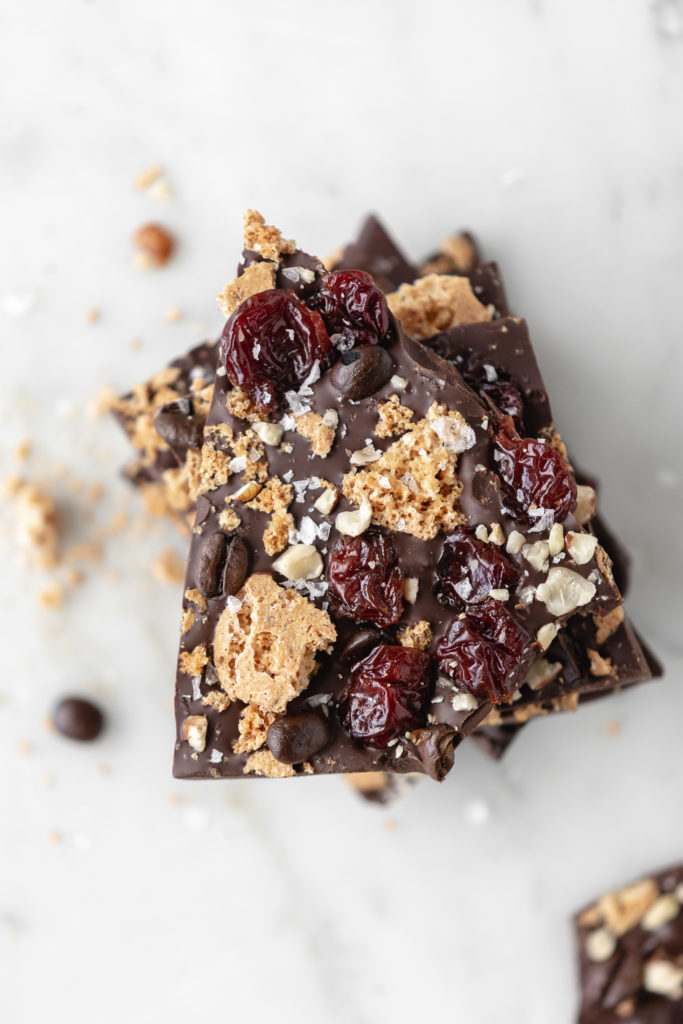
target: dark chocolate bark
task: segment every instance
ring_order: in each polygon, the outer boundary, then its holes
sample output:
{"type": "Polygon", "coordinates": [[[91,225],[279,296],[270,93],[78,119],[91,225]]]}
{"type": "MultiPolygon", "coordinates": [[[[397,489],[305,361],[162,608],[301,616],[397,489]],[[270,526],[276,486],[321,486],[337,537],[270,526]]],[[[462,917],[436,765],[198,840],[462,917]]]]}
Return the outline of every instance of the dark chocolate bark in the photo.
{"type": "MultiPolygon", "coordinates": [[[[325,541],[334,522],[314,507],[319,477],[341,487],[342,479],[354,470],[351,455],[371,451],[370,473],[363,467],[352,480],[360,482],[360,490],[351,485],[335,512],[351,512],[368,499],[376,523],[391,537],[405,578],[418,581],[418,595],[391,633],[394,646],[406,630],[428,622],[432,637],[429,651],[433,654],[453,621],[453,610],[442,607],[433,590],[432,575],[442,550],[443,534],[420,533],[424,526],[405,526],[421,519],[421,469],[413,462],[417,497],[389,497],[389,516],[383,516],[374,481],[379,470],[389,472],[399,442],[376,433],[378,414],[387,404],[411,413],[416,430],[406,421],[395,434],[422,437],[417,428],[429,432],[430,418],[454,413],[463,418],[471,438],[457,460],[461,513],[470,529],[498,526],[499,546],[519,525],[518,516],[510,512],[502,495],[492,437],[497,411],[482,404],[454,367],[436,353],[407,338],[395,324],[396,341],[386,348],[394,363],[394,376],[374,394],[359,401],[345,401],[333,387],[334,370],[307,381],[304,401],[295,394],[289,414],[281,421],[286,431],[283,443],[267,449],[267,475],[281,481],[298,480],[297,499],[288,509],[295,519],[293,533],[325,538],[318,553],[325,558],[322,581],[298,588],[309,604],[332,614],[338,636],[332,653],[319,655],[319,666],[303,693],[287,703],[287,716],[301,716],[311,708],[326,709],[330,732],[329,744],[291,771],[346,772],[383,769],[397,772],[424,771],[441,778],[444,769],[438,758],[470,732],[488,714],[488,702],[464,688],[462,681],[440,675],[434,683],[429,711],[424,713],[420,729],[413,729],[388,748],[363,746],[341,728],[337,710],[348,680],[348,671],[338,654],[359,629],[348,618],[338,615],[326,592],[329,549],[325,541]],[[324,416],[332,409],[339,417],[339,430],[329,456],[315,455],[296,432],[296,416],[324,416]]],[[[180,777],[226,777],[251,772],[272,774],[249,765],[254,749],[237,751],[245,702],[235,698],[227,708],[218,710],[216,682],[213,647],[217,625],[239,617],[223,593],[198,606],[195,598],[185,598],[186,627],[182,640],[176,704],[178,725],[175,770],[180,777]],[[201,719],[207,737],[194,745],[187,743],[188,723],[201,719]]],[[[578,606],[532,599],[537,589],[547,578],[547,568],[535,568],[516,551],[507,555],[519,570],[520,584],[509,593],[510,604],[532,641],[541,627],[565,621],[578,606]]],[[[226,532],[225,502],[232,508],[235,485],[232,480],[209,487],[200,499],[185,592],[196,595],[198,569],[207,539],[226,532]]],[[[205,437],[209,465],[221,449],[211,445],[219,431],[238,439],[250,425],[234,414],[234,396],[225,372],[218,372],[205,437]]],[[[565,555],[564,568],[588,590],[586,609],[594,611],[616,608],[620,600],[605,563],[580,564],[565,555]]],[[[241,503],[239,525],[229,527],[251,550],[251,576],[274,571],[273,560],[264,549],[262,534],[268,520],[255,504],[241,503]]],[[[317,302],[315,291],[323,277],[312,259],[288,254],[285,269],[293,272],[298,261],[307,269],[305,298],[313,308],[317,302]]],[[[533,541],[546,539],[550,523],[543,517],[532,526],[533,541]]],[[[279,266],[276,283],[289,289],[295,276],[279,266]]],[[[562,518],[566,529],[583,532],[571,512],[562,518]]],[[[245,268],[261,259],[252,252],[246,256],[245,268]]],[[[527,664],[528,645],[517,667],[527,664]]]]}
{"type": "Polygon", "coordinates": [[[417,268],[409,262],[377,217],[371,214],[365,220],[355,240],[346,246],[342,254],[334,263],[334,270],[359,269],[370,273],[378,287],[387,293],[396,290],[401,284],[413,282],[418,275],[417,268]]]}
{"type": "Polygon", "coordinates": [[[680,865],[603,896],[576,916],[575,924],[580,973],[581,999],[577,1024],[679,1024],[683,1019],[683,867],[680,865]]]}

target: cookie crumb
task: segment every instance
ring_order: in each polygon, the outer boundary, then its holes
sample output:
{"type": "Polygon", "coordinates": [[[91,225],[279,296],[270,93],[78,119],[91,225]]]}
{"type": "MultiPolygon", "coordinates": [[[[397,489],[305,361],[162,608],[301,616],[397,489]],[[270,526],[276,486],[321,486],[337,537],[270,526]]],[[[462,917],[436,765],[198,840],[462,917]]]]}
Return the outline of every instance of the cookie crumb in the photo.
{"type": "Polygon", "coordinates": [[[463,324],[483,322],[491,319],[491,311],[482,305],[475,296],[468,278],[455,276],[430,274],[417,280],[414,284],[404,284],[395,292],[388,294],[387,301],[392,312],[398,318],[407,334],[417,340],[424,340],[438,333],[463,324]]]}
{"type": "Polygon", "coordinates": [[[153,565],[152,569],[155,577],[161,583],[173,584],[182,582],[185,574],[185,567],[184,562],[174,550],[170,548],[164,548],[159,554],[153,565]]]}
{"type": "Polygon", "coordinates": [[[245,212],[243,224],[245,248],[249,250],[260,254],[264,259],[278,262],[281,254],[293,254],[296,250],[296,241],[284,239],[280,231],[272,225],[266,225],[263,216],[255,210],[249,209],[245,212]]]}
{"type": "Polygon", "coordinates": [[[230,697],[275,713],[283,712],[289,702],[307,687],[316,663],[316,652],[328,649],[336,638],[336,630],[327,612],[320,610],[295,590],[282,588],[268,575],[261,573],[251,576],[237,595],[241,604],[237,610],[226,608],[219,619],[214,636],[214,661],[221,685],[230,697]]]}

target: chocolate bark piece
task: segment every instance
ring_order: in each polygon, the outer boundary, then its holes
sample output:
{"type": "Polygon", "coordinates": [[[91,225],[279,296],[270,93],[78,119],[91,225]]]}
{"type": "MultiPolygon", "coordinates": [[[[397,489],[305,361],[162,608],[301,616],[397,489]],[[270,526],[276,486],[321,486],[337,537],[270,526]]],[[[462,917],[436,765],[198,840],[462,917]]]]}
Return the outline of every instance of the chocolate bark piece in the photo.
{"type": "Polygon", "coordinates": [[[574,917],[581,989],[578,1024],[620,1024],[630,1021],[640,1024],[679,1024],[683,1019],[683,865],[679,865],[603,895],[574,917]]]}
{"type": "Polygon", "coordinates": [[[355,240],[347,245],[338,259],[334,261],[333,270],[354,269],[361,269],[371,274],[379,288],[386,293],[396,290],[401,284],[414,282],[418,275],[417,268],[409,262],[381,222],[374,214],[370,214],[364,222],[355,240]]]}
{"type": "MultiPolygon", "coordinates": [[[[446,530],[461,522],[471,528],[496,520],[503,535],[514,532],[518,520],[507,511],[496,478],[492,416],[452,365],[410,339],[394,324],[388,351],[397,373],[377,394],[357,402],[339,402],[328,372],[311,372],[299,390],[287,393],[289,409],[279,423],[285,434],[279,445],[259,447],[256,426],[234,414],[233,393],[223,366],[219,366],[205,438],[201,471],[203,512],[192,545],[187,578],[177,692],[178,739],[174,771],[181,777],[224,777],[255,773],[270,775],[387,770],[395,772],[442,771],[434,765],[434,747],[447,754],[489,712],[488,702],[467,689],[462,679],[440,677],[434,681],[429,709],[423,709],[422,720],[386,747],[362,745],[342,729],[336,711],[350,677],[338,654],[358,628],[349,617],[338,615],[327,591],[331,529],[361,532],[371,518],[395,546],[408,597],[400,621],[389,627],[397,646],[401,636],[424,636],[431,655],[450,624],[433,592],[431,578],[446,530]],[[333,735],[329,747],[302,766],[282,766],[262,744],[245,748],[241,738],[253,716],[302,712],[325,708],[333,735]],[[252,574],[237,596],[204,599],[195,586],[199,543],[212,534],[233,531],[245,541],[253,556],[252,574]],[[275,697],[259,689],[264,679],[253,667],[264,663],[264,635],[270,635],[265,599],[255,592],[266,591],[280,623],[287,620],[282,593],[300,598],[295,617],[311,618],[315,610],[328,616],[306,627],[316,635],[312,644],[294,628],[286,667],[270,665],[277,684],[275,697]],[[274,564],[266,540],[273,540],[268,515],[285,520],[284,540],[295,539],[299,544],[274,564]],[[320,454],[310,442],[320,424],[334,424],[332,443],[320,454]],[[328,501],[318,502],[318,492],[331,486],[342,496],[331,521],[328,501]],[[490,484],[483,503],[476,481],[483,465],[490,484]],[[187,721],[204,719],[200,734],[187,721]],[[237,656],[252,673],[235,669],[237,656]],[[274,572],[283,574],[285,587],[273,581],[274,572]]],[[[297,292],[313,310],[320,305],[316,290],[325,287],[324,273],[313,258],[289,252],[278,263],[274,278],[281,289],[301,280],[297,265],[307,271],[297,292]]],[[[519,671],[527,662],[531,641],[541,627],[572,615],[577,605],[549,607],[544,601],[520,602],[510,595],[529,638],[518,660],[519,671]]],[[[619,605],[619,595],[605,572],[566,560],[592,610],[619,605]]],[[[527,587],[535,588],[546,581],[542,570],[526,569],[519,554],[510,556],[526,574],[527,587]]],[[[247,269],[265,260],[254,249],[244,257],[247,269]]],[[[540,523],[536,534],[542,541],[549,525],[540,523]]],[[[570,512],[564,523],[581,531],[570,512]]]]}
{"type": "Polygon", "coordinates": [[[172,416],[175,411],[178,424],[175,440],[185,439],[185,456],[190,437],[202,430],[208,404],[208,394],[204,391],[206,406],[203,410],[203,420],[200,414],[200,393],[213,382],[217,350],[215,342],[207,341],[193,348],[153,376],[116,400],[111,412],[122,427],[137,453],[137,457],[124,471],[127,478],[142,491],[150,514],[167,515],[186,526],[192,524],[196,497],[192,485],[192,468],[189,458],[180,460],[168,444],[170,418],[167,414],[166,429],[159,434],[155,420],[162,409],[172,416]]]}

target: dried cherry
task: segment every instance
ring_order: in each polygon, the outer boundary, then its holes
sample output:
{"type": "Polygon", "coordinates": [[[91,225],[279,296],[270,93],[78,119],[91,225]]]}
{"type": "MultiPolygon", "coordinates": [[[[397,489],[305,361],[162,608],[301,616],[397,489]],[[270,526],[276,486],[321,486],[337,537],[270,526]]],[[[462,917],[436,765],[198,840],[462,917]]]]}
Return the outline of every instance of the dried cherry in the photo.
{"type": "Polygon", "coordinates": [[[343,728],[355,739],[367,745],[382,747],[406,731],[416,728],[421,722],[430,687],[430,656],[423,651],[398,646],[380,645],[353,668],[350,682],[343,695],[340,704],[340,717],[343,728]]]}
{"type": "Polygon", "coordinates": [[[469,604],[478,602],[488,597],[492,589],[507,589],[511,591],[518,585],[520,574],[512,562],[501,553],[495,545],[481,541],[467,530],[460,529],[446,538],[435,571],[435,594],[442,603],[460,609],[469,604]]]}
{"type": "Polygon", "coordinates": [[[286,391],[295,390],[307,379],[317,360],[322,371],[329,366],[335,354],[320,313],[311,310],[287,290],[268,290],[247,298],[229,318],[223,331],[220,350],[220,361],[233,385],[240,387],[254,399],[262,415],[277,412],[286,391]]]}
{"type": "Polygon", "coordinates": [[[357,537],[342,536],[338,539],[331,552],[328,568],[329,591],[334,608],[339,615],[350,618],[357,622],[371,622],[384,629],[400,620],[403,609],[403,574],[398,565],[398,556],[391,539],[376,530],[369,530],[357,537]]]}
{"type": "Polygon", "coordinates": [[[325,274],[321,290],[312,302],[321,312],[330,335],[336,335],[342,350],[361,344],[376,345],[390,340],[393,332],[393,320],[385,296],[375,284],[371,275],[363,271],[349,270],[325,274]]]}
{"type": "Polygon", "coordinates": [[[577,503],[576,483],[565,459],[549,443],[533,438],[519,436],[510,417],[505,417],[494,435],[496,448],[495,457],[508,509],[513,516],[528,523],[537,522],[544,512],[552,512],[552,521],[562,522],[577,503]]]}
{"type": "Polygon", "coordinates": [[[508,701],[518,686],[533,658],[530,635],[512,614],[500,602],[490,599],[481,604],[472,606],[462,616],[452,620],[437,646],[436,657],[440,670],[478,698],[496,703],[508,701]]]}
{"type": "Polygon", "coordinates": [[[481,395],[488,395],[502,413],[511,417],[519,428],[523,425],[524,403],[521,393],[508,374],[484,359],[478,353],[471,353],[461,372],[468,384],[481,395]]]}

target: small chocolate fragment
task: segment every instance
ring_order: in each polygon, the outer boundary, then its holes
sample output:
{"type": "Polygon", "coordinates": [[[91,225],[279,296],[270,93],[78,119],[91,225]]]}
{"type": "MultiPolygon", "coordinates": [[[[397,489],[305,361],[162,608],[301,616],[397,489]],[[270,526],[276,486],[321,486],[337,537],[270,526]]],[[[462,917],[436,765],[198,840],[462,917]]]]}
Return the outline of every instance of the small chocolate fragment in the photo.
{"type": "Polygon", "coordinates": [[[247,576],[249,559],[248,550],[244,541],[237,537],[227,538],[224,533],[208,534],[202,542],[199,554],[195,579],[196,587],[204,597],[214,597],[220,594],[233,595],[240,589],[247,576]]]}
{"type": "Polygon", "coordinates": [[[438,782],[442,782],[453,766],[454,760],[454,746],[456,738],[456,731],[445,724],[441,723],[432,728],[418,730],[412,733],[412,738],[416,744],[417,752],[424,766],[426,773],[438,782]]]}
{"type": "Polygon", "coordinates": [[[391,377],[394,371],[394,363],[385,348],[374,345],[364,345],[344,353],[332,371],[330,377],[333,387],[345,398],[356,401],[366,398],[378,391],[391,377]]]}
{"type": "Polygon", "coordinates": [[[168,406],[164,406],[156,416],[154,422],[155,429],[162,439],[173,449],[200,448],[202,444],[204,423],[204,419],[191,414],[190,402],[186,397],[173,403],[173,412],[168,406]]]}
{"type": "Polygon", "coordinates": [[[103,727],[104,719],[102,712],[96,705],[86,699],[75,697],[62,698],[54,710],[54,725],[58,732],[69,738],[81,741],[89,741],[95,739],[100,733],[103,727]]]}
{"type": "Polygon", "coordinates": [[[320,712],[308,711],[278,719],[268,729],[266,745],[277,760],[285,764],[293,764],[302,763],[323,749],[330,742],[331,732],[328,721],[320,712]]]}
{"type": "Polygon", "coordinates": [[[354,633],[344,646],[339,655],[342,663],[348,667],[363,659],[375,647],[381,644],[388,644],[392,642],[386,633],[370,628],[366,628],[354,633]]]}

